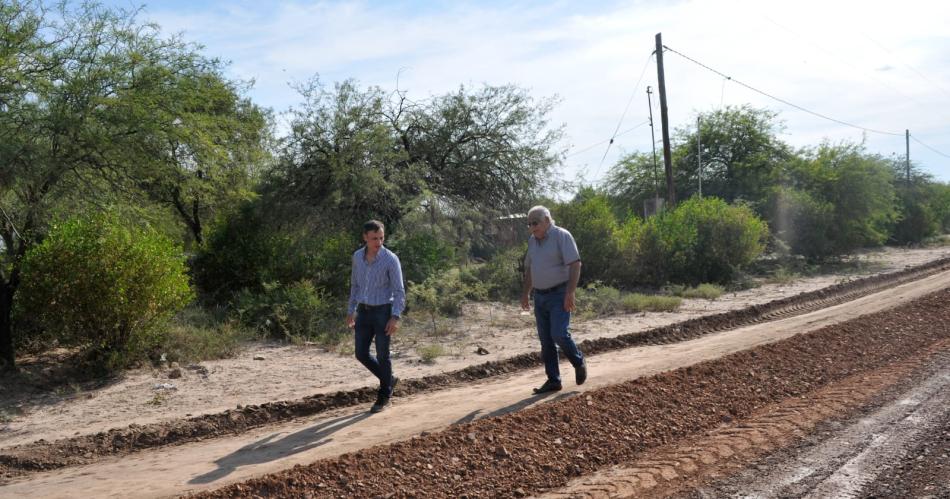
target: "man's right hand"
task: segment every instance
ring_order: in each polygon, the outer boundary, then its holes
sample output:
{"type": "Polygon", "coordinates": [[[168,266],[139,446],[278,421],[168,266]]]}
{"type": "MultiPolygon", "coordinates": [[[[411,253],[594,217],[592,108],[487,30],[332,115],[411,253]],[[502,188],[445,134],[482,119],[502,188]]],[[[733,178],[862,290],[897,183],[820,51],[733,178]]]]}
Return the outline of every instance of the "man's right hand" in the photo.
{"type": "Polygon", "coordinates": [[[346,317],[346,323],[347,327],[351,329],[355,327],[355,314],[348,314],[346,317]]]}
{"type": "Polygon", "coordinates": [[[522,309],[526,311],[530,310],[530,299],[528,294],[523,294],[521,298],[521,305],[522,309]]]}

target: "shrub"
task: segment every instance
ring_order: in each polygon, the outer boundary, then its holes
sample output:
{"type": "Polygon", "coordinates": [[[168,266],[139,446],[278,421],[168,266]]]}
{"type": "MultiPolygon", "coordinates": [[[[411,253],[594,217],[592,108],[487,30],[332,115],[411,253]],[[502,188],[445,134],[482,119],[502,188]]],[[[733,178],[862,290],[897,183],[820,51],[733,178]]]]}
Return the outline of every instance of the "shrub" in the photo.
{"type": "Polygon", "coordinates": [[[393,242],[390,248],[399,255],[405,281],[422,282],[429,277],[443,271],[452,265],[455,257],[454,249],[445,241],[440,239],[433,233],[424,232],[406,235],[393,242]]]}
{"type": "Polygon", "coordinates": [[[597,281],[613,283],[615,279],[611,272],[619,255],[615,234],[618,230],[616,219],[613,214],[606,196],[583,191],[574,201],[555,207],[557,223],[569,231],[575,238],[583,263],[583,270],[581,274],[582,283],[597,281]]]}
{"type": "Polygon", "coordinates": [[[165,322],[193,298],[186,273],[182,251],[169,240],[150,229],[125,226],[113,215],[98,215],[71,219],[53,227],[46,239],[26,254],[23,264],[23,285],[17,296],[18,315],[28,314],[62,344],[86,348],[94,367],[111,371],[125,367],[161,342],[165,322]]]}
{"type": "Polygon", "coordinates": [[[577,289],[576,304],[578,314],[583,318],[588,318],[623,313],[631,313],[649,311],[672,311],[677,309],[681,302],[681,298],[666,296],[647,295],[638,293],[625,294],[615,288],[596,282],[577,289]]]}
{"type": "Polygon", "coordinates": [[[417,284],[413,283],[409,288],[407,298],[409,305],[415,309],[426,312],[432,316],[439,315],[458,316],[462,309],[462,303],[466,300],[483,300],[488,296],[485,286],[469,271],[457,268],[451,268],[439,274],[432,276],[422,283],[417,284]]]}
{"type": "Polygon", "coordinates": [[[217,304],[227,303],[238,293],[246,290],[253,294],[264,293],[265,284],[277,282],[288,283],[309,280],[316,286],[335,296],[346,296],[349,290],[350,260],[353,252],[360,244],[355,234],[341,230],[320,231],[309,227],[275,225],[261,207],[249,203],[225,223],[217,225],[215,230],[209,235],[207,243],[197,254],[192,265],[196,283],[205,300],[217,304]]]}
{"type": "Polygon", "coordinates": [[[643,312],[647,311],[656,312],[671,312],[677,310],[683,300],[677,297],[657,295],[648,295],[637,293],[626,294],[622,299],[623,310],[628,313],[643,312]]]}
{"type": "Polygon", "coordinates": [[[710,300],[714,300],[721,296],[724,290],[721,286],[708,283],[704,283],[694,287],[679,287],[673,294],[680,297],[687,298],[700,298],[710,300]]]}
{"type": "Polygon", "coordinates": [[[252,339],[252,332],[231,320],[215,317],[207,311],[196,306],[189,306],[173,318],[156,350],[169,362],[195,362],[203,360],[229,358],[237,352],[243,342],[252,339]]]}
{"type": "Polygon", "coordinates": [[[588,318],[614,314],[623,310],[623,303],[620,291],[617,289],[595,281],[577,289],[575,299],[576,311],[581,318],[588,318]]]}
{"type": "Polygon", "coordinates": [[[900,202],[899,219],[895,226],[891,237],[892,241],[901,244],[919,244],[925,239],[936,234],[940,228],[940,224],[930,206],[926,202],[919,199],[924,196],[913,196],[917,193],[902,192],[900,202]]]}
{"type": "Polygon", "coordinates": [[[636,261],[644,280],[653,284],[662,284],[670,281],[684,283],[716,282],[725,283],[731,279],[740,266],[748,264],[763,251],[768,233],[767,225],[745,205],[730,205],[717,198],[692,198],[673,209],[650,218],[639,233],[636,245],[636,261]]]}
{"type": "Polygon", "coordinates": [[[776,191],[771,199],[773,227],[775,237],[787,246],[792,253],[803,256],[811,260],[821,259],[836,253],[834,232],[835,220],[835,208],[833,204],[821,201],[805,191],[785,188],[776,191]]]}
{"type": "Polygon", "coordinates": [[[343,331],[342,313],[343,305],[335,302],[328,294],[316,288],[311,281],[303,280],[286,285],[276,282],[264,284],[264,292],[254,292],[248,289],[243,290],[236,295],[232,305],[241,322],[266,337],[287,340],[292,340],[298,337],[308,337],[324,342],[334,343],[343,331]]]}
{"type": "Polygon", "coordinates": [[[502,300],[519,299],[523,283],[523,271],[526,248],[525,243],[516,247],[511,248],[497,254],[487,263],[475,266],[473,270],[474,274],[484,287],[487,297],[496,300],[502,300]]]}
{"type": "Polygon", "coordinates": [[[445,348],[440,344],[432,344],[417,348],[417,352],[422,362],[426,364],[433,364],[437,358],[445,354],[445,348]]]}

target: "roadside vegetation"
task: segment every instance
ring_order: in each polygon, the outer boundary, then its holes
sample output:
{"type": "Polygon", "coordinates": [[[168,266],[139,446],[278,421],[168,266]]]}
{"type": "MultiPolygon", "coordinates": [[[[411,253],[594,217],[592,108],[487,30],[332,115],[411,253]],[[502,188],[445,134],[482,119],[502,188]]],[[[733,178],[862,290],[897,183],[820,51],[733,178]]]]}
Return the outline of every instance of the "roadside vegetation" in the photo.
{"type": "MultiPolygon", "coordinates": [[[[346,351],[342,313],[348,292],[350,256],[360,245],[359,226],[370,217],[385,222],[387,243],[403,261],[412,327],[432,338],[444,337],[466,303],[519,300],[526,234],[522,214],[535,203],[550,206],[557,224],[573,232],[584,260],[578,299],[579,318],[677,309],[683,299],[716,299],[721,293],[749,285],[751,273],[781,284],[833,264],[851,252],[883,245],[947,244],[941,235],[950,232],[950,185],[935,181],[912,164],[908,177],[902,159],[871,154],[860,144],[827,142],[797,150],[779,140],[783,125],[774,111],[743,106],[702,113],[702,196],[699,191],[695,129],[679,129],[672,141],[677,202],[646,218],[643,207],[661,190],[651,155],[634,151],[612,166],[603,184],[577,186],[568,200],[553,200],[567,189],[559,179],[561,130],[548,122],[556,102],[511,85],[468,87],[422,99],[349,80],[327,84],[316,77],[295,87],[300,101],[282,115],[290,127],[278,133],[274,110],[261,108],[248,98],[249,83],[228,78],[223,62],[137,18],[136,14],[89,3],[45,7],[27,0],[0,5],[0,205],[5,210],[0,225],[0,371],[15,371],[17,354],[66,347],[76,352],[73,361],[95,373],[111,373],[144,363],[187,362],[230,355],[251,339],[310,342],[346,351]]],[[[441,344],[422,342],[416,352],[428,363],[448,353],[441,344]]]]}

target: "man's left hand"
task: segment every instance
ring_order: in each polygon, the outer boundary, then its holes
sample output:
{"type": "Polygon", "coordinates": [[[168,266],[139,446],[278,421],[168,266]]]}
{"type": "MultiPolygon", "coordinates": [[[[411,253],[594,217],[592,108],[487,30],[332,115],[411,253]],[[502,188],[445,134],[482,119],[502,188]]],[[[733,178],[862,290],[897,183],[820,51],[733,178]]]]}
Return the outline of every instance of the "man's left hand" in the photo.
{"type": "Polygon", "coordinates": [[[575,308],[575,292],[571,291],[565,292],[564,305],[564,310],[568,312],[574,312],[575,308]]]}
{"type": "Polygon", "coordinates": [[[390,317],[384,329],[387,336],[390,336],[396,333],[399,327],[399,322],[400,322],[399,318],[394,317],[390,317]]]}

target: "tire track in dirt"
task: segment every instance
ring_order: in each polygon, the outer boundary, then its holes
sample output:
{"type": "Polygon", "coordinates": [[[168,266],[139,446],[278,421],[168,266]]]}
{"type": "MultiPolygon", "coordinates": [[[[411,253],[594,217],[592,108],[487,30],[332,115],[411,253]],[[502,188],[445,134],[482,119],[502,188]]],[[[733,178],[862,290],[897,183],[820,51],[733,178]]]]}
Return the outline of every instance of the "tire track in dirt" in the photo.
{"type": "MultiPolygon", "coordinates": [[[[121,455],[162,446],[177,445],[218,437],[239,434],[253,429],[372,401],[375,397],[375,389],[370,386],[356,390],[319,394],[294,401],[280,401],[168,422],[139,425],[49,442],[43,440],[0,450],[0,480],[30,473],[92,463],[109,456],[121,455]]],[[[901,271],[873,276],[739,310],[706,316],[642,332],[581,342],[581,347],[588,356],[638,346],[669,344],[688,340],[712,333],[802,314],[843,303],[909,282],[934,275],[950,268],[950,257],[901,271]]],[[[533,353],[516,356],[505,360],[490,362],[439,375],[401,381],[396,395],[404,396],[441,390],[460,384],[525,370],[540,365],[540,355],[533,353]]]]}
{"type": "MultiPolygon", "coordinates": [[[[740,422],[719,427],[700,438],[649,451],[647,457],[575,480],[562,489],[539,496],[546,499],[600,499],[630,497],[666,497],[711,476],[724,474],[753,462],[756,458],[791,444],[810,432],[820,423],[862,407],[883,391],[916,372],[935,369],[927,365],[933,363],[944,368],[950,367],[950,341],[944,340],[934,345],[921,355],[867,374],[855,375],[801,397],[785,401],[762,409],[740,422]]],[[[816,497],[857,497],[864,485],[874,479],[879,469],[864,466],[860,474],[855,468],[848,472],[848,487],[835,487],[845,480],[832,481],[815,490],[816,497]]],[[[890,449],[891,454],[901,449],[890,449]]]]}

